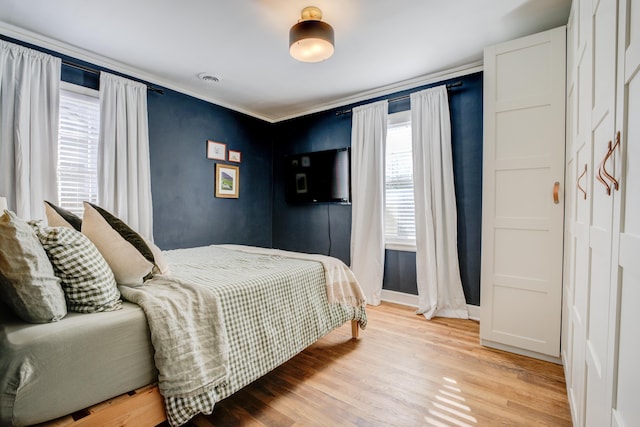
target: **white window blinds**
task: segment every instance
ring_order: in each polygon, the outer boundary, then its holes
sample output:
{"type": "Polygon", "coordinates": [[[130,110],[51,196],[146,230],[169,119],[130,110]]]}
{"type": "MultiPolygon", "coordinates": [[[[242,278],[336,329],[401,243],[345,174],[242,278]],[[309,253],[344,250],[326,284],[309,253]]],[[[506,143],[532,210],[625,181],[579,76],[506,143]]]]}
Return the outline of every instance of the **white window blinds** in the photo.
{"type": "Polygon", "coordinates": [[[100,107],[98,92],[80,88],[76,89],[71,85],[64,85],[60,92],[60,111],[58,157],[58,193],[60,206],[76,214],[81,217],[83,213],[83,201],[97,203],[98,196],[97,177],[97,159],[100,121],[100,107]]]}
{"type": "Polygon", "coordinates": [[[385,235],[387,247],[394,246],[415,247],[415,220],[412,149],[410,111],[389,115],[386,145],[385,198],[385,235]]]}

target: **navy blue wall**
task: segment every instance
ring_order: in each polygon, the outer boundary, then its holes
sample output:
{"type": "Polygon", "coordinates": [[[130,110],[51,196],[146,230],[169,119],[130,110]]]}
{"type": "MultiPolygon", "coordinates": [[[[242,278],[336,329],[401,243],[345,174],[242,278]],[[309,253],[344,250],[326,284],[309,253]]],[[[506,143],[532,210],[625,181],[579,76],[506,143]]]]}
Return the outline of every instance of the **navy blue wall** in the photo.
{"type": "MultiPolygon", "coordinates": [[[[238,243],[315,253],[329,254],[350,263],[351,206],[333,204],[291,206],[284,201],[283,162],[285,155],[304,152],[346,147],[350,146],[351,114],[336,115],[334,110],[311,115],[273,125],[165,88],[165,95],[148,92],[148,102],[152,192],[154,207],[154,231],[156,243],[164,249],[219,243],[238,243]],[[227,143],[227,148],[242,151],[239,199],[218,199],[214,197],[214,161],[206,159],[206,139],[227,143]]],[[[478,73],[450,81],[463,81],[463,86],[450,90],[454,171],[458,212],[458,246],[462,281],[467,303],[479,305],[482,153],[482,74],[478,73]]],[[[417,295],[414,253],[387,250],[386,254],[384,288],[417,295]]],[[[99,81],[96,75],[63,66],[62,80],[97,89],[99,81]]],[[[101,68],[47,50],[0,35],[2,39],[49,53],[97,69],[101,68]]],[[[390,103],[390,113],[409,109],[409,100],[390,103]]],[[[422,87],[384,97],[391,98],[422,89],[422,87]]]]}
{"type": "Polygon", "coordinates": [[[351,138],[351,114],[338,115],[332,110],[280,123],[274,125],[274,206],[273,229],[273,246],[281,249],[312,253],[327,254],[341,259],[349,265],[350,256],[351,206],[338,204],[290,205],[285,201],[284,160],[285,155],[338,148],[349,147],[351,138]]]}
{"type": "MultiPolygon", "coordinates": [[[[154,213],[154,235],[156,244],[163,249],[168,249],[222,243],[235,243],[271,247],[272,178],[270,124],[243,114],[164,88],[164,94],[148,91],[148,111],[152,194],[154,213]],[[240,166],[240,199],[220,199],[214,197],[214,178],[215,162],[206,158],[206,142],[209,139],[225,143],[229,149],[242,151],[242,162],[240,166]]],[[[62,65],[62,80],[94,89],[100,87],[97,74],[62,65]]],[[[36,46],[0,35],[1,39],[48,53],[94,69],[103,70],[103,68],[36,46]]]]}
{"type": "Polygon", "coordinates": [[[166,89],[164,96],[149,92],[148,99],[151,173],[154,213],[154,234],[157,244],[163,249],[204,245],[219,243],[232,243],[271,247],[272,182],[270,124],[213,104],[166,89]],[[240,195],[238,199],[214,198],[214,179],[215,161],[206,158],[206,139],[226,143],[228,149],[242,151],[242,161],[240,165],[240,195]]]}
{"type": "MultiPolygon", "coordinates": [[[[351,114],[336,115],[336,109],[291,120],[274,125],[274,191],[273,246],[282,249],[329,254],[349,263],[351,207],[340,205],[288,205],[284,197],[284,155],[350,146],[351,132],[351,114]]],[[[467,302],[476,305],[480,303],[480,256],[482,161],[482,72],[438,83],[439,84],[462,81],[464,85],[449,90],[452,130],[453,164],[458,214],[458,246],[461,277],[467,302]]],[[[413,294],[417,294],[415,270],[415,253],[386,250],[384,289],[413,294]]],[[[390,103],[389,113],[408,110],[411,102],[407,100],[390,103]]],[[[390,95],[385,98],[395,98],[433,85],[422,87],[390,95]]],[[[383,98],[375,98],[360,104],[372,102],[383,98]]]]}

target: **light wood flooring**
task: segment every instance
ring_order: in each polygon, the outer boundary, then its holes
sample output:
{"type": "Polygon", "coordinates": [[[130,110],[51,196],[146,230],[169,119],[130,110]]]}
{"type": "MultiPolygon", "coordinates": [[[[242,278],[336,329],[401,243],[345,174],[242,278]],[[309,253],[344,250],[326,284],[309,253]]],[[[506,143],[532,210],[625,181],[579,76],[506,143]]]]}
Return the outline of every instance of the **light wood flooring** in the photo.
{"type": "Polygon", "coordinates": [[[352,340],[349,323],[334,331],[280,367],[216,405],[213,415],[196,417],[187,425],[199,427],[226,426],[447,426],[465,427],[505,425],[510,426],[570,426],[571,422],[562,366],[483,347],[479,343],[479,324],[473,321],[437,318],[429,322],[407,307],[384,303],[378,307],[367,307],[369,323],[358,340],[352,340]]]}

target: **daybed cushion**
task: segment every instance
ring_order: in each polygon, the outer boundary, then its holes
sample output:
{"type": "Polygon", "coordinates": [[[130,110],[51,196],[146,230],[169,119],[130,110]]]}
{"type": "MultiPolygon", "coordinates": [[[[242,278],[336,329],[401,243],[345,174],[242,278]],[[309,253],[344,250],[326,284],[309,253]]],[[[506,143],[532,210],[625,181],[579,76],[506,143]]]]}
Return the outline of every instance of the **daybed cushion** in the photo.
{"type": "Polygon", "coordinates": [[[4,303],[8,305],[16,315],[25,321],[33,323],[41,323],[57,321],[63,318],[67,313],[64,294],[60,284],[60,279],[55,276],[54,271],[45,251],[31,227],[23,220],[19,218],[12,212],[5,210],[0,219],[0,297],[4,303]]]}
{"type": "Polygon", "coordinates": [[[86,236],[75,230],[67,227],[47,227],[40,221],[28,223],[33,227],[53,266],[56,274],[61,280],[61,284],[64,291],[68,310],[76,312],[86,313],[117,310],[121,308],[120,294],[113,274],[108,264],[95,246],[86,236]]]}
{"type": "Polygon", "coordinates": [[[82,223],[82,232],[94,243],[109,265],[118,284],[139,285],[152,276],[152,272],[155,265],[155,259],[153,253],[143,238],[122,221],[105,210],[88,202],[84,202],[84,217],[82,223]]]}
{"type": "Polygon", "coordinates": [[[52,227],[65,227],[72,228],[78,231],[81,231],[81,226],[82,222],[81,218],[69,211],[53,204],[52,202],[45,201],[45,211],[48,225],[52,227]]]}

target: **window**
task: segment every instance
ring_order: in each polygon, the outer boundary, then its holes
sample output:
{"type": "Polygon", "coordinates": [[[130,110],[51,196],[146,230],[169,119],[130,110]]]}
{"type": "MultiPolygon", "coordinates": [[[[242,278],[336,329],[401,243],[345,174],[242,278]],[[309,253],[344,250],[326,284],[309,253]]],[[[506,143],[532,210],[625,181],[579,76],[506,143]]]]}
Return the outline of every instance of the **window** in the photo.
{"type": "Polygon", "coordinates": [[[388,118],[388,125],[386,147],[385,194],[385,239],[387,248],[394,249],[415,250],[415,220],[414,197],[412,151],[411,130],[411,121],[410,110],[398,113],[390,114],[388,118]]]}
{"type": "Polygon", "coordinates": [[[97,163],[100,117],[100,109],[99,96],[97,91],[74,85],[63,83],[61,87],[57,170],[59,203],[61,207],[70,211],[81,217],[83,213],[83,201],[97,203],[98,196],[97,181],[97,163]]]}

